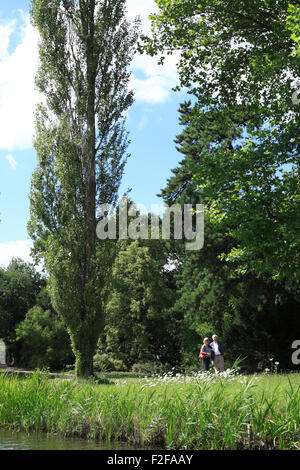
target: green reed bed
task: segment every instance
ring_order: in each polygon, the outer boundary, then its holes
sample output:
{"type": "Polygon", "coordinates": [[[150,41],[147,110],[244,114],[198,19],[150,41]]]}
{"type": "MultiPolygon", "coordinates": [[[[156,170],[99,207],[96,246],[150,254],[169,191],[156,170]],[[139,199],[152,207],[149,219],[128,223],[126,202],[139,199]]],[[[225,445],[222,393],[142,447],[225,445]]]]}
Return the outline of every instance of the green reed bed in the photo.
{"type": "Polygon", "coordinates": [[[300,449],[300,374],[251,376],[247,378],[228,371],[221,375],[199,373],[189,377],[181,375],[166,374],[162,376],[157,376],[129,384],[124,379],[110,385],[100,385],[92,381],[85,381],[54,379],[37,372],[26,378],[21,378],[0,374],[0,425],[20,430],[56,433],[66,436],[74,436],[105,440],[118,440],[127,441],[140,447],[147,446],[174,449],[241,449],[245,448],[280,449],[300,449]]]}

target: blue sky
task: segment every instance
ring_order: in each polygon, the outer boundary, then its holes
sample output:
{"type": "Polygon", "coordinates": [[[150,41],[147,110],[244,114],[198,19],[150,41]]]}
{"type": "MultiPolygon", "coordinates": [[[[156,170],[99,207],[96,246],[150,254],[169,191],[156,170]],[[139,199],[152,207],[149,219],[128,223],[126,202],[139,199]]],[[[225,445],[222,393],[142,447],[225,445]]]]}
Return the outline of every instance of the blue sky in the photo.
{"type": "MultiPolygon", "coordinates": [[[[0,219],[0,265],[6,266],[13,255],[29,261],[30,242],[26,227],[29,216],[29,206],[28,195],[30,188],[31,175],[36,165],[36,156],[32,144],[34,128],[33,111],[38,98],[33,79],[37,64],[37,33],[29,23],[29,0],[1,0],[0,7],[0,219]]],[[[170,57],[164,66],[158,66],[155,59],[144,56],[136,56],[132,64],[132,78],[131,85],[135,92],[135,102],[128,113],[127,128],[130,133],[131,144],[129,150],[131,156],[127,164],[120,192],[121,193],[132,187],[131,197],[137,204],[143,204],[150,210],[152,204],[162,204],[163,201],[156,196],[165,185],[171,171],[182,157],[175,149],[174,138],[181,131],[178,122],[178,106],[188,97],[183,93],[175,93],[170,90],[177,82],[176,57],[170,57]]],[[[129,16],[141,15],[142,19],[143,31],[149,32],[148,14],[155,11],[155,0],[127,0],[129,16]]]]}

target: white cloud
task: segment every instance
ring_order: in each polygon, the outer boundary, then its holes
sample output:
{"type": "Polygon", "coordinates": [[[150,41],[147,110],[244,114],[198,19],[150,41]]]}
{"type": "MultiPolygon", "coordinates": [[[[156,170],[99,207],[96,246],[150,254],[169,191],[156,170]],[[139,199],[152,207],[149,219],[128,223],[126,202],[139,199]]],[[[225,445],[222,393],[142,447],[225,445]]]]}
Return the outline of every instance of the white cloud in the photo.
{"type": "MultiPolygon", "coordinates": [[[[13,258],[19,258],[26,262],[34,264],[34,259],[30,256],[31,248],[33,247],[33,243],[31,239],[23,240],[14,241],[6,243],[0,243],[0,267],[7,268],[7,267],[13,258]]],[[[35,267],[36,271],[41,273],[45,273],[43,261],[40,261],[35,267]]]]}
{"type": "Polygon", "coordinates": [[[166,58],[164,65],[157,65],[157,58],[144,55],[137,54],[132,63],[133,74],[131,80],[131,85],[135,92],[135,100],[148,103],[162,103],[168,100],[170,96],[171,89],[178,84],[178,77],[176,65],[179,58],[179,53],[173,53],[175,54],[166,58]],[[140,71],[145,76],[141,78],[136,77],[140,71]]]}
{"type": "MultiPolygon", "coordinates": [[[[18,16],[22,18],[22,40],[12,52],[8,52],[9,43],[12,34],[20,29],[20,18],[0,25],[0,149],[9,151],[26,149],[32,147],[32,140],[34,132],[34,108],[40,97],[34,86],[34,78],[38,65],[38,33],[33,27],[24,12],[18,11],[18,16]]],[[[136,101],[147,103],[163,103],[169,99],[171,88],[177,84],[177,77],[176,64],[178,56],[169,56],[163,66],[158,66],[156,58],[138,54],[131,65],[132,77],[131,84],[135,93],[136,101]]],[[[143,33],[150,34],[150,25],[149,14],[157,12],[157,6],[153,0],[127,0],[129,18],[133,19],[137,14],[141,16],[143,33]]]]}
{"type": "Polygon", "coordinates": [[[150,14],[158,12],[158,8],[154,0],[127,0],[127,4],[128,18],[132,21],[136,16],[140,16],[141,20],[141,26],[144,34],[150,34],[151,28],[151,24],[148,18],[150,14]]]}
{"type": "Polygon", "coordinates": [[[7,243],[0,243],[0,266],[6,268],[10,262],[13,257],[20,258],[27,262],[33,262],[33,261],[30,255],[30,250],[32,246],[32,241],[29,239],[26,240],[14,241],[7,243]]]}
{"type": "Polygon", "coordinates": [[[169,92],[168,81],[164,77],[160,76],[155,76],[140,80],[133,76],[132,75],[131,82],[131,86],[135,93],[135,97],[136,101],[145,102],[151,104],[157,104],[165,102],[169,96],[169,92]]]}
{"type": "Polygon", "coordinates": [[[4,25],[0,25],[0,60],[2,60],[6,58],[9,44],[10,37],[14,29],[15,23],[14,21],[10,21],[10,22],[4,25]]]}
{"type": "Polygon", "coordinates": [[[147,76],[162,76],[167,79],[175,82],[177,79],[177,74],[176,65],[180,57],[179,53],[175,52],[172,56],[167,56],[165,60],[164,65],[158,65],[158,59],[150,56],[138,54],[134,57],[132,64],[132,68],[137,71],[141,71],[147,76]]]}
{"type": "MultiPolygon", "coordinates": [[[[155,104],[167,101],[170,97],[170,92],[173,87],[178,84],[178,75],[176,65],[180,56],[178,52],[166,58],[164,65],[158,65],[158,58],[145,55],[137,54],[134,59],[131,67],[133,72],[131,81],[131,85],[135,93],[135,97],[136,101],[155,104]],[[137,72],[142,72],[144,78],[137,78],[137,72]]],[[[151,35],[151,23],[148,17],[152,13],[158,12],[158,8],[154,0],[127,0],[129,18],[131,19],[140,14],[142,25],[142,30],[144,34],[151,35]]]]}
{"type": "Polygon", "coordinates": [[[7,160],[9,164],[10,168],[14,170],[16,168],[17,164],[17,163],[15,159],[12,154],[7,154],[5,157],[7,160]]]}
{"type": "Polygon", "coordinates": [[[1,47],[0,63],[0,149],[10,150],[19,149],[21,150],[32,146],[32,139],[34,128],[34,108],[38,98],[37,92],[34,87],[34,77],[37,67],[38,62],[37,43],[37,33],[32,26],[27,17],[21,29],[23,40],[10,55],[7,51],[9,43],[9,37],[14,31],[13,25],[16,28],[16,22],[10,23],[10,25],[1,29],[4,40],[1,47]]]}

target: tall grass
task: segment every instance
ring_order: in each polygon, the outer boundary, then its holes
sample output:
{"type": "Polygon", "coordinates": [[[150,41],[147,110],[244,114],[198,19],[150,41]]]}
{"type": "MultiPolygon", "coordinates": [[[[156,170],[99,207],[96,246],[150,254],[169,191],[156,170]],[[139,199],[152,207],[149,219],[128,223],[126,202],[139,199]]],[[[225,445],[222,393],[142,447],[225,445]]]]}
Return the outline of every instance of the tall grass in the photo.
{"type": "Polygon", "coordinates": [[[300,374],[256,377],[245,377],[229,374],[217,376],[213,374],[196,374],[190,377],[168,374],[138,381],[129,385],[123,380],[114,385],[99,385],[93,381],[83,382],[75,380],[52,379],[36,371],[32,376],[23,379],[0,373],[0,425],[20,430],[56,433],[66,436],[75,436],[112,441],[117,440],[127,441],[140,447],[147,446],[155,446],[172,449],[238,449],[247,448],[276,449],[300,449],[300,418],[299,414],[300,396],[300,374]]]}

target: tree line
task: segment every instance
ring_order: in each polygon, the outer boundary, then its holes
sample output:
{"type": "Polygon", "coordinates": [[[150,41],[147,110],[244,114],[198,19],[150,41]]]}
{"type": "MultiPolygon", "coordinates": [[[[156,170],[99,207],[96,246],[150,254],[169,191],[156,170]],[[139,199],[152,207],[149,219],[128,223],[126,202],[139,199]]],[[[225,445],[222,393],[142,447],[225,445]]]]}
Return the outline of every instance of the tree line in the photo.
{"type": "Polygon", "coordinates": [[[16,261],[0,274],[5,295],[1,294],[1,336],[18,350],[15,357],[24,362],[32,360],[30,330],[52,336],[49,357],[55,340],[68,349],[52,367],[62,367],[74,353],[77,376],[92,375],[95,353],[128,369],[137,363],[155,362],[186,367],[196,364],[198,348],[202,338],[216,332],[223,340],[229,361],[241,356],[247,369],[263,368],[271,356],[276,358],[283,368],[291,368],[291,345],[299,325],[299,222],[300,218],[299,175],[299,103],[297,85],[300,81],[299,19],[300,11],[297,0],[259,0],[255,2],[225,0],[156,0],[159,12],[152,16],[152,37],[140,36],[138,19],[131,25],[126,18],[126,2],[122,0],[53,0],[32,0],[32,20],[40,33],[40,67],[36,83],[45,97],[45,103],[37,108],[35,147],[38,159],[31,186],[29,233],[34,242],[33,255],[44,262],[48,278],[32,282],[38,276],[28,265],[23,273],[31,290],[29,297],[10,295],[14,277],[18,278],[22,264],[16,261]],[[97,240],[97,206],[106,203],[118,206],[118,191],[128,155],[128,137],[125,127],[125,113],[134,100],[129,87],[129,66],[136,50],[157,57],[161,64],[167,55],[179,50],[182,54],[177,65],[180,82],[177,89],[185,88],[192,97],[180,105],[179,119],[183,131],[175,138],[176,149],[184,156],[159,194],[166,204],[203,204],[205,211],[205,242],[202,250],[187,252],[181,240],[97,240]]]}

